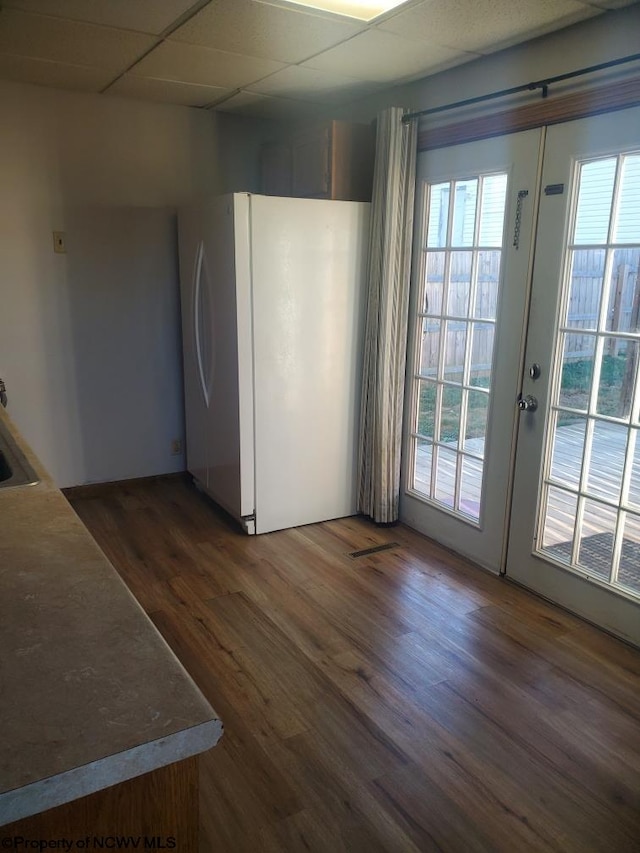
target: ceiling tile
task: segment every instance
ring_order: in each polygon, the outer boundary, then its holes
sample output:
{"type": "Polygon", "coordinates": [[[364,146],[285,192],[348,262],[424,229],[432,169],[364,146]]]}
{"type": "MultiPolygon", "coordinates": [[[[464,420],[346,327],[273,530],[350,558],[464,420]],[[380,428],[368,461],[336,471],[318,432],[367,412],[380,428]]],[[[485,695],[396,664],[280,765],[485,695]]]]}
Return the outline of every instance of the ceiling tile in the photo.
{"type": "Polygon", "coordinates": [[[301,11],[275,0],[65,0],[0,0],[0,78],[69,89],[98,92],[117,81],[108,91],[142,99],[193,105],[283,119],[330,112],[326,105],[350,101],[396,84],[425,76],[610,10],[638,4],[640,0],[412,0],[404,10],[388,14],[371,27],[345,18],[335,18],[314,10],[301,11]],[[161,43],[158,36],[195,9],[200,10],[161,43]]]}
{"type": "Polygon", "coordinates": [[[396,80],[403,80],[447,67],[457,62],[475,58],[475,55],[437,45],[428,45],[423,42],[406,39],[392,33],[374,29],[356,36],[346,43],[326,51],[304,63],[302,67],[309,67],[378,82],[388,82],[396,80]]]}
{"type": "Polygon", "coordinates": [[[271,97],[249,92],[240,92],[216,107],[216,111],[238,113],[245,115],[276,120],[285,120],[318,117],[321,107],[308,101],[300,101],[289,99],[271,97]]]}
{"type": "Polygon", "coordinates": [[[218,87],[139,77],[127,73],[117,81],[109,88],[108,93],[137,98],[187,106],[201,107],[217,102],[234,90],[218,87]]]}
{"type": "Polygon", "coordinates": [[[54,62],[26,57],[5,55],[0,54],[0,79],[4,79],[57,88],[96,93],[102,91],[113,77],[112,72],[100,69],[54,62]]]}
{"type": "Polygon", "coordinates": [[[0,53],[44,59],[71,64],[97,67],[118,72],[130,65],[157,41],[154,36],[35,15],[11,9],[3,9],[0,13],[0,53]]]}
{"type": "Polygon", "coordinates": [[[300,66],[288,66],[259,82],[246,87],[252,92],[289,98],[303,99],[308,98],[328,102],[333,102],[349,97],[355,98],[371,94],[381,88],[380,84],[300,66]]]}
{"type": "Polygon", "coordinates": [[[640,0],[580,0],[593,6],[606,10],[612,10],[619,9],[636,4],[640,1],[640,0]]]}
{"type": "Polygon", "coordinates": [[[189,83],[217,86],[233,89],[242,87],[284,67],[283,63],[193,45],[167,40],[159,45],[138,63],[132,70],[135,75],[189,83]]]}
{"type": "Polygon", "coordinates": [[[521,41],[598,14],[597,10],[574,0],[471,0],[427,0],[421,4],[398,14],[378,25],[379,30],[394,33],[412,39],[419,38],[430,44],[442,44],[456,49],[486,53],[498,50],[521,41]]]}
{"type": "Polygon", "coordinates": [[[333,20],[297,11],[255,3],[250,0],[211,0],[210,4],[171,35],[173,39],[220,49],[294,63],[299,62],[362,31],[363,25],[340,19],[333,20]]]}
{"type": "Polygon", "coordinates": [[[155,34],[160,34],[180,16],[194,5],[195,0],[106,0],[40,0],[5,0],[2,6],[21,9],[25,11],[113,27],[155,34]]]}

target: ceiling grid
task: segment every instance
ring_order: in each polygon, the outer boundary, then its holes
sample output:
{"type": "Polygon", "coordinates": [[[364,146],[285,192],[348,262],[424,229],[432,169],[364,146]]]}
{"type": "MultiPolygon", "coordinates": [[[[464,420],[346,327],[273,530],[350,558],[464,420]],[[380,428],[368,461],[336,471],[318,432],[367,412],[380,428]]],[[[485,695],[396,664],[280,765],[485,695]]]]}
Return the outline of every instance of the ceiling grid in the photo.
{"type": "Polygon", "coordinates": [[[614,9],[633,4],[633,0],[412,0],[370,22],[329,14],[278,0],[92,0],[3,0],[0,12],[0,78],[86,92],[93,92],[277,118],[306,117],[316,106],[342,104],[405,82],[410,82],[614,9]]]}

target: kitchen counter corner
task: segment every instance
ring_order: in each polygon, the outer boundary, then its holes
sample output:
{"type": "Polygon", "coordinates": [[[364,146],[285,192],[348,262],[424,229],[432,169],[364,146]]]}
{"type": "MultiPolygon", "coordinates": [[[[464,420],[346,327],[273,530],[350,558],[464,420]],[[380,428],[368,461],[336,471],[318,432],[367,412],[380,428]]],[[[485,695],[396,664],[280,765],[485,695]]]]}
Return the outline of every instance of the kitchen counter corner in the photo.
{"type": "Polygon", "coordinates": [[[222,733],[222,723],[67,502],[17,433],[6,413],[0,410],[0,427],[11,433],[41,478],[37,485],[0,489],[0,599],[3,603],[0,621],[0,688],[3,698],[0,710],[0,827],[212,748],[222,733]]]}

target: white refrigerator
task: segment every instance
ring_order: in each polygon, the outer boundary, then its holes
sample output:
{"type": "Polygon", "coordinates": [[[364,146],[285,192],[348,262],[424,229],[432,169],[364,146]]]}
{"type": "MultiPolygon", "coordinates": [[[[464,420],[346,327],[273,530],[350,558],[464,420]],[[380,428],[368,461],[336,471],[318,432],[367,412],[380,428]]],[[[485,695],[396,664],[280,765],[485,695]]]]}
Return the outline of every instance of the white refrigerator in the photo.
{"type": "Polygon", "coordinates": [[[368,203],[286,198],[238,193],[219,197],[179,212],[179,231],[187,467],[202,489],[241,523],[248,533],[263,533],[356,513],[356,473],[369,211],[368,203]]]}

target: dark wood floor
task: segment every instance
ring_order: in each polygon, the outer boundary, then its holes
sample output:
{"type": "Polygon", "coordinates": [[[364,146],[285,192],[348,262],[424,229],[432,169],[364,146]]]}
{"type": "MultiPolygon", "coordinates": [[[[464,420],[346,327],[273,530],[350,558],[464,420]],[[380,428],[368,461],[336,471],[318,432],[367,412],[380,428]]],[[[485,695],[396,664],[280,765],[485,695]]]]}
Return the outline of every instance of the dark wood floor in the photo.
{"type": "Polygon", "coordinates": [[[184,480],[166,478],[71,497],[72,504],[226,724],[224,738],[202,761],[201,837],[203,853],[434,851],[640,851],[640,653],[523,591],[468,564],[406,528],[378,529],[362,519],[353,518],[255,537],[244,536],[184,480]],[[355,559],[348,553],[388,542],[398,543],[395,548],[355,559]]]}

